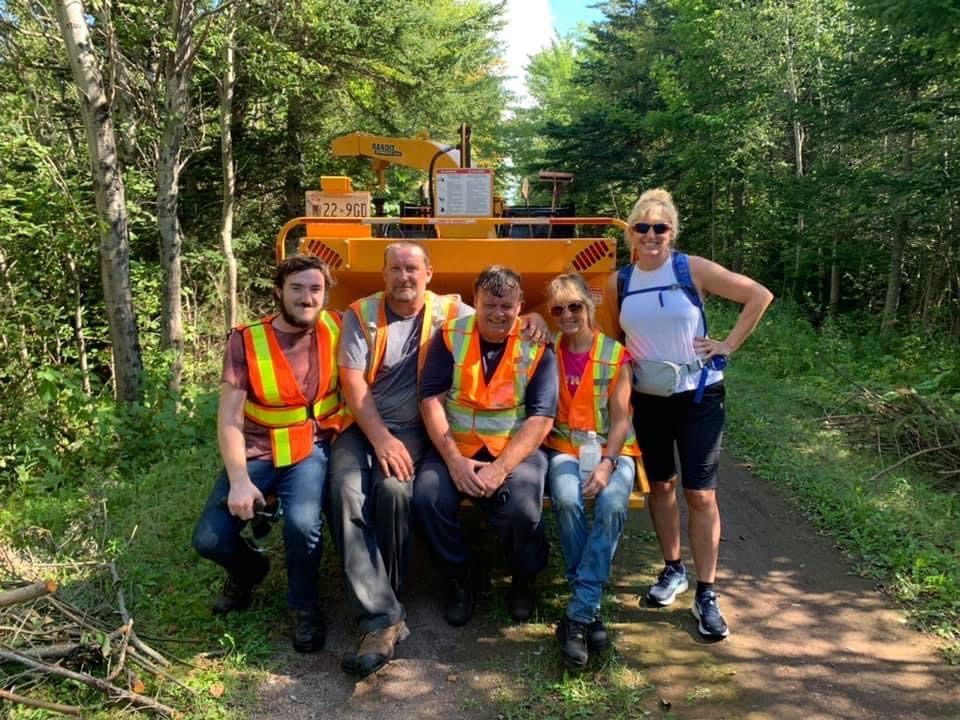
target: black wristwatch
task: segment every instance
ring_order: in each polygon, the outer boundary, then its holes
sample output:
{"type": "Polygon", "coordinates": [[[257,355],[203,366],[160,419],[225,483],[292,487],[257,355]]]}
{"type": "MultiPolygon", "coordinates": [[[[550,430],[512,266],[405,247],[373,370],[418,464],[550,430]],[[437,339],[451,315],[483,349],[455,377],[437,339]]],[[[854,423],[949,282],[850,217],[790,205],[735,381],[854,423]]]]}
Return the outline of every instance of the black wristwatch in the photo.
{"type": "Polygon", "coordinates": [[[619,458],[615,456],[609,455],[605,455],[601,457],[601,461],[606,460],[610,461],[612,466],[612,470],[616,470],[618,466],[619,462],[619,458]]]}

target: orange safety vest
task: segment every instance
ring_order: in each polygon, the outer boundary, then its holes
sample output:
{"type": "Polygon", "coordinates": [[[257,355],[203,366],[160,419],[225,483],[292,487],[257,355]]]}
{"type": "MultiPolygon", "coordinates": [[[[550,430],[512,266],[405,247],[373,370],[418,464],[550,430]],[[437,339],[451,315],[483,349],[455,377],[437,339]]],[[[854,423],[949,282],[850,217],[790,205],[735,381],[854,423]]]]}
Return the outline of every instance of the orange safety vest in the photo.
{"type": "MultiPolygon", "coordinates": [[[[545,443],[550,448],[576,456],[581,445],[587,440],[589,430],[596,432],[598,441],[605,447],[610,426],[609,409],[609,398],[615,387],[621,371],[625,349],[623,344],[595,330],[588,363],[584,369],[576,391],[572,396],[567,385],[562,353],[559,348],[563,336],[558,334],[556,342],[560,384],[558,412],[552,430],[545,443]]],[[[639,458],[640,452],[633,428],[631,423],[624,445],[619,454],[639,458]]]]}
{"type": "Polygon", "coordinates": [[[461,453],[466,457],[471,457],[484,447],[494,456],[498,456],[526,418],[525,401],[526,389],[543,355],[544,347],[521,339],[519,318],[515,323],[508,336],[504,353],[489,383],[485,383],[480,352],[480,338],[475,315],[448,321],[442,328],[444,343],[453,356],[454,364],[452,385],[446,396],[445,409],[452,435],[461,453]]]}
{"type": "MultiPolygon", "coordinates": [[[[351,303],[350,308],[355,314],[366,337],[370,351],[366,375],[367,385],[372,385],[383,361],[388,336],[384,297],[385,292],[381,291],[351,303]]],[[[461,298],[458,294],[438,295],[428,290],[425,294],[424,317],[419,345],[418,368],[418,382],[421,375],[426,355],[426,348],[435,331],[446,322],[457,317],[461,304],[461,298]]]]}
{"type": "Polygon", "coordinates": [[[338,431],[341,425],[342,405],[340,397],[336,354],[340,333],[340,315],[325,309],[319,314],[315,328],[319,377],[316,396],[309,402],[304,396],[278,341],[271,323],[276,315],[266,317],[256,323],[238,328],[243,336],[250,386],[250,392],[244,406],[244,416],[252,422],[269,429],[273,464],[276,468],[292,465],[309,456],[313,448],[315,428],[338,431]]]}

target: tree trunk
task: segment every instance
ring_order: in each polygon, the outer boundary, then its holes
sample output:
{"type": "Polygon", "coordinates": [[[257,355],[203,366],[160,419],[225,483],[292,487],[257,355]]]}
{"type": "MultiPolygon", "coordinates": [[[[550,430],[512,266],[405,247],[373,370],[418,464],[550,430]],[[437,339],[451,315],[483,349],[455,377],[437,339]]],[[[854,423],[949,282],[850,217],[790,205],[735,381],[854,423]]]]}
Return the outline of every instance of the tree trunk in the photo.
{"type": "Polygon", "coordinates": [[[733,190],[734,192],[734,224],[733,255],[731,269],[737,273],[741,273],[743,268],[743,248],[745,217],[745,181],[739,177],[734,182],[733,190]]]}
{"type": "MultiPolygon", "coordinates": [[[[905,202],[899,204],[892,241],[886,293],[881,325],[881,332],[889,332],[895,327],[901,294],[904,255],[910,224],[906,211],[909,205],[905,202]]],[[[915,133],[912,129],[907,133],[901,167],[903,177],[909,181],[913,166],[913,156],[915,148],[915,133]]],[[[910,86],[909,101],[911,108],[917,98],[917,91],[915,86],[910,86]]]]}
{"type": "Polygon", "coordinates": [[[236,72],[236,63],[234,46],[235,18],[235,9],[231,7],[227,12],[225,20],[229,27],[225,44],[225,65],[220,87],[221,155],[223,184],[222,217],[220,237],[225,260],[226,287],[225,306],[225,323],[227,332],[238,323],[237,272],[237,264],[233,249],[233,240],[232,236],[236,186],[232,131],[233,96],[236,72]]]}
{"type": "Polygon", "coordinates": [[[829,308],[829,315],[836,316],[839,310],[841,283],[841,276],[838,259],[838,242],[835,236],[832,243],[830,273],[829,308]]]}
{"type": "Polygon", "coordinates": [[[76,263],[72,255],[68,254],[66,259],[69,270],[74,282],[74,337],[82,381],[82,386],[86,395],[90,396],[92,392],[83,321],[83,315],[82,296],[80,284],[80,279],[76,263]]]}
{"type": "Polygon", "coordinates": [[[161,265],[164,278],[161,307],[161,346],[174,352],[169,379],[170,388],[177,392],[180,387],[183,364],[182,274],[181,264],[182,234],[178,216],[179,180],[181,169],[181,150],[188,111],[190,72],[193,60],[194,25],[196,17],[194,0],[170,0],[168,8],[168,21],[175,47],[167,56],[164,69],[165,85],[163,127],[158,162],[157,207],[161,265]]]}
{"type": "MultiPolygon", "coordinates": [[[[793,292],[794,300],[799,300],[801,293],[800,279],[801,271],[801,254],[805,223],[803,212],[797,212],[796,227],[797,234],[795,251],[793,292]]],[[[794,115],[799,112],[799,93],[794,63],[793,46],[788,25],[786,30],[785,39],[788,68],[789,90],[793,107],[794,115]]],[[[801,179],[804,175],[803,149],[805,138],[804,129],[798,119],[794,119],[792,125],[794,144],[795,176],[801,179]]]]}
{"type": "Polygon", "coordinates": [[[288,100],[286,128],[286,146],[287,168],[285,180],[285,192],[287,220],[302,215],[305,201],[301,179],[302,173],[301,133],[300,108],[302,104],[299,97],[296,93],[292,93],[288,100]]]}
{"type": "Polygon", "coordinates": [[[79,98],[86,134],[99,220],[101,276],[110,331],[115,370],[116,397],[125,402],[138,402],[142,397],[142,383],[143,367],[129,274],[129,238],[123,179],[118,166],[117,151],[109,105],[86,23],[87,14],[81,0],[56,0],[55,6],[74,80],[79,90],[79,98]]]}

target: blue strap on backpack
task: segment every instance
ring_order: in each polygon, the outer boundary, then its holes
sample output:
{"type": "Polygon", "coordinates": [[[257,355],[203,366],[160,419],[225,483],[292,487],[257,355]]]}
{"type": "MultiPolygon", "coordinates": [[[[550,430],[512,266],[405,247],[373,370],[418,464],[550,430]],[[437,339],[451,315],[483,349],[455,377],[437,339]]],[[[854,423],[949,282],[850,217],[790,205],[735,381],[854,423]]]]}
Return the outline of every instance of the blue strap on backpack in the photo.
{"type": "MultiPolygon", "coordinates": [[[[709,335],[707,321],[702,300],[694,284],[689,265],[689,255],[672,250],[671,256],[672,266],[677,282],[673,284],[629,291],[627,289],[633,268],[633,264],[626,265],[618,271],[617,278],[618,314],[625,298],[631,295],[653,292],[657,292],[660,306],[663,307],[663,291],[682,290],[691,303],[700,311],[705,337],[709,335]]],[[[709,369],[722,370],[727,364],[727,358],[723,356],[715,356],[703,365],[694,399],[694,404],[698,404],[702,401],[709,369]]]]}

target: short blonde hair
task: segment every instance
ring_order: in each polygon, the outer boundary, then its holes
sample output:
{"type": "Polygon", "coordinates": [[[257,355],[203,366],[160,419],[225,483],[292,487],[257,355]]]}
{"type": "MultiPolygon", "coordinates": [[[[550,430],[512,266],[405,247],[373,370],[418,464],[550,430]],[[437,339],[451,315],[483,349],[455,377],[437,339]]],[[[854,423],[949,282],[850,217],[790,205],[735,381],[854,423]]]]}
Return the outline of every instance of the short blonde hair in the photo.
{"type": "Polygon", "coordinates": [[[578,273],[560,274],[548,283],[546,291],[548,307],[557,304],[574,301],[583,303],[587,313],[588,325],[592,328],[596,327],[595,317],[596,311],[596,304],[584,278],[578,273]]]}
{"type": "Polygon", "coordinates": [[[634,206],[626,222],[631,226],[650,213],[661,217],[669,223],[673,231],[673,241],[679,236],[680,226],[678,212],[671,195],[668,191],[662,188],[656,188],[644,191],[634,206]]]}

